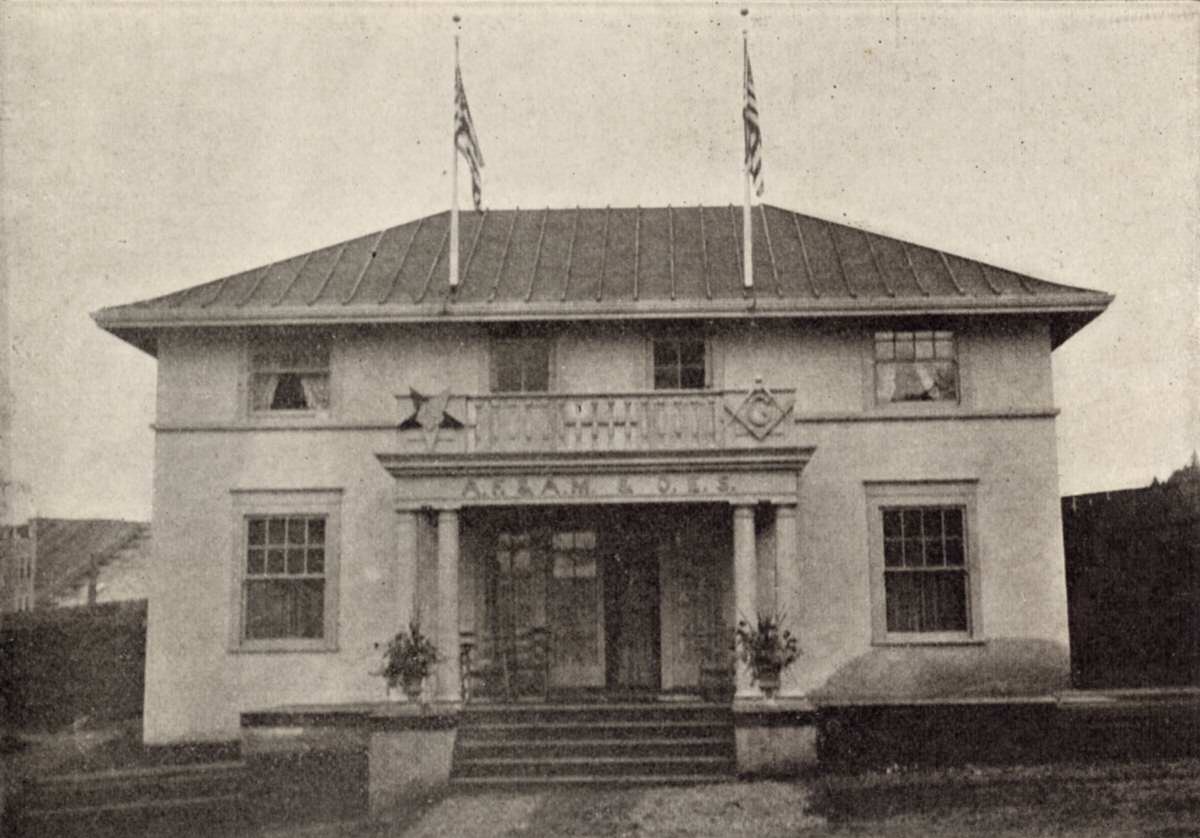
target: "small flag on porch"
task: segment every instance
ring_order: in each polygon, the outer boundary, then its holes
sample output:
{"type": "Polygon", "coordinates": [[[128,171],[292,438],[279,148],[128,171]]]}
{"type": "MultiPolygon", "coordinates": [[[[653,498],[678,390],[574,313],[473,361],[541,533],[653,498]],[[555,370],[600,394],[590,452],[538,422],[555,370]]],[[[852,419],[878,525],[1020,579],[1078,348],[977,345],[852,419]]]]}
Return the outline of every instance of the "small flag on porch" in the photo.
{"type": "Polygon", "coordinates": [[[764,191],[764,185],[762,175],[762,142],[755,90],[748,52],[748,46],[744,45],[744,59],[745,101],[743,113],[744,121],[745,155],[745,166],[754,188],[755,194],[761,197],[764,191]]]}
{"type": "Polygon", "coordinates": [[[455,74],[455,145],[466,161],[471,171],[473,203],[477,211],[481,209],[481,175],[480,171],[484,164],[475,130],[463,86],[460,70],[456,61],[455,74]]]}

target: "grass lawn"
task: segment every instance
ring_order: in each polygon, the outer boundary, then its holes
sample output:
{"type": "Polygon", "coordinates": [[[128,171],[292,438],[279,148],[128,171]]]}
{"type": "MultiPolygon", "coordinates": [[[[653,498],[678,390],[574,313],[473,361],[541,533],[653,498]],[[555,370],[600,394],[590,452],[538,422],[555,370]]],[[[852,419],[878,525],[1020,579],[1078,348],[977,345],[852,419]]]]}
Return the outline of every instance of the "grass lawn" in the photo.
{"type": "Polygon", "coordinates": [[[433,798],[393,820],[325,825],[254,834],[282,838],[283,834],[316,838],[367,838],[504,837],[684,838],[688,836],[717,836],[733,838],[818,838],[822,836],[895,836],[901,838],[1053,836],[1111,838],[1200,836],[1200,759],[1174,762],[921,771],[827,777],[793,782],[757,781],[677,788],[659,787],[596,791],[570,790],[451,795],[433,798]]]}

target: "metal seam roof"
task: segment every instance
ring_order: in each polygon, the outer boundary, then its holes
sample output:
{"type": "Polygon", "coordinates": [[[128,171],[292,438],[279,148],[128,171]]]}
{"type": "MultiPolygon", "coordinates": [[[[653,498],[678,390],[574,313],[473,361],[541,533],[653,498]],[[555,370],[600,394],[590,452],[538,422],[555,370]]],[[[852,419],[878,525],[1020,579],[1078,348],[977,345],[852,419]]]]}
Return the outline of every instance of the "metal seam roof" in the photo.
{"type": "Polygon", "coordinates": [[[846,316],[931,312],[987,312],[1100,313],[1113,298],[1105,293],[1053,283],[934,249],[768,205],[759,205],[754,224],[754,289],[743,289],[741,224],[735,206],[720,207],[520,209],[462,213],[459,286],[453,293],[443,275],[448,261],[449,213],[431,215],[153,299],[102,309],[93,315],[102,327],[114,331],[188,325],[507,319],[574,319],[594,317],[711,316],[846,316]]]}

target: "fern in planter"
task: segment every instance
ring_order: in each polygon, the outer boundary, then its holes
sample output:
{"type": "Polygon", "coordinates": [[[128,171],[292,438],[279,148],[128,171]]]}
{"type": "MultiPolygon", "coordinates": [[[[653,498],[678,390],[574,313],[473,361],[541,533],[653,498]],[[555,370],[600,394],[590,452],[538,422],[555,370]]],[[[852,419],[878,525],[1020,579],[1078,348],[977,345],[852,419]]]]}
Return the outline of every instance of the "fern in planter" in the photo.
{"type": "Polygon", "coordinates": [[[758,613],[754,625],[745,619],[740,619],[735,629],[735,648],[741,660],[749,666],[753,678],[768,695],[772,695],[778,690],[781,672],[798,658],[800,650],[796,639],[789,630],[783,627],[784,615],[758,613]]]}
{"type": "Polygon", "coordinates": [[[401,685],[406,696],[415,701],[420,695],[423,682],[433,671],[440,658],[435,645],[430,638],[423,634],[418,621],[410,621],[407,630],[402,630],[387,642],[383,652],[383,667],[377,674],[382,675],[391,689],[401,685]]]}

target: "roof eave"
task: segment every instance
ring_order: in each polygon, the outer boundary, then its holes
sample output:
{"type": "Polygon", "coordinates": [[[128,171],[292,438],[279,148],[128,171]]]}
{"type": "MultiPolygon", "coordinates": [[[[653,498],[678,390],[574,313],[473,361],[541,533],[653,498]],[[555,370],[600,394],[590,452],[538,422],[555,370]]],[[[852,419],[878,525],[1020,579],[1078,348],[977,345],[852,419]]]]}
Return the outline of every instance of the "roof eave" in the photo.
{"type": "Polygon", "coordinates": [[[585,320],[695,318],[809,318],[937,315],[1088,315],[1088,321],[1100,313],[1115,299],[1110,295],[1097,292],[1082,295],[1076,294],[985,300],[954,297],[899,298],[863,300],[829,299],[786,300],[774,298],[734,298],[708,301],[648,300],[616,302],[612,301],[435,303],[404,305],[360,305],[335,308],[290,306],[247,310],[226,307],[197,310],[142,309],[125,307],[103,309],[93,314],[96,324],[146,351],[146,331],[160,328],[313,324],[486,322],[526,320],[585,320]]]}

